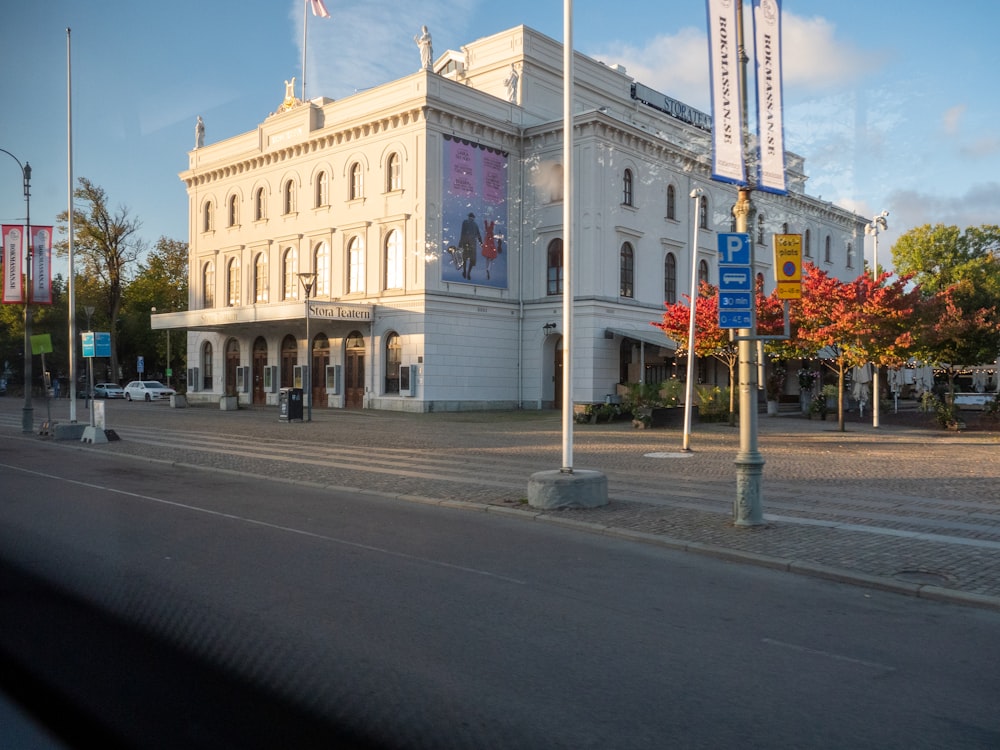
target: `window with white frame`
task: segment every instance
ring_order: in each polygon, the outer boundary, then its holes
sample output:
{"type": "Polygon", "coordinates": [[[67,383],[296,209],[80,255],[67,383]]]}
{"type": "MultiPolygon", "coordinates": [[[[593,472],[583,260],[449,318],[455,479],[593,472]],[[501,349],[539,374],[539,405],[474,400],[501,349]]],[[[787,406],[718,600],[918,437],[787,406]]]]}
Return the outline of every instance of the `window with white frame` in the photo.
{"type": "Polygon", "coordinates": [[[233,228],[239,224],[238,207],[239,209],[238,197],[235,195],[229,197],[228,225],[233,228]]]}
{"type": "Polygon", "coordinates": [[[401,161],[399,155],[394,152],[389,155],[386,162],[386,191],[391,192],[401,190],[402,186],[401,179],[401,161]]]}
{"type": "Polygon", "coordinates": [[[329,185],[327,173],[321,170],[316,176],[315,185],[315,194],[314,207],[318,208],[329,205],[329,185]]]}
{"type": "Polygon", "coordinates": [[[361,293],[365,291],[364,278],[365,280],[365,254],[363,241],[359,236],[355,236],[350,239],[348,246],[347,258],[348,262],[348,293],[361,293]]]}
{"type": "Polygon", "coordinates": [[[240,262],[238,258],[231,258],[228,263],[227,274],[227,304],[231,307],[239,306],[241,303],[240,295],[241,291],[240,286],[240,262]]]}
{"type": "Polygon", "coordinates": [[[313,255],[313,269],[316,273],[316,279],[314,292],[314,296],[319,297],[330,297],[330,247],[327,242],[321,241],[315,245],[313,255]]]}
{"type": "Polygon", "coordinates": [[[664,299],[667,304],[674,304],[677,300],[677,269],[676,258],[673,253],[669,252],[665,255],[664,268],[664,299]]]}
{"type": "Polygon", "coordinates": [[[563,243],[561,238],[555,238],[548,243],[547,252],[547,295],[559,295],[563,293],[563,243]]]}
{"type": "Polygon", "coordinates": [[[384,247],[385,279],[385,289],[404,289],[404,270],[402,241],[400,232],[396,229],[391,229],[386,236],[384,247]]]}
{"type": "Polygon", "coordinates": [[[283,213],[287,215],[295,212],[295,192],[294,183],[291,179],[285,182],[283,189],[283,213]]]}
{"type": "Polygon", "coordinates": [[[214,308],[215,290],[215,262],[210,260],[205,263],[202,270],[203,308],[214,308]]]}
{"type": "Polygon", "coordinates": [[[282,257],[282,300],[294,300],[298,298],[297,267],[297,253],[296,249],[291,247],[286,249],[282,257]]]}
{"type": "Polygon", "coordinates": [[[255,302],[264,303],[268,302],[268,285],[267,281],[268,269],[268,261],[266,252],[261,252],[256,255],[254,263],[254,277],[253,281],[255,302]]]}
{"type": "Polygon", "coordinates": [[[676,220],[676,191],[673,185],[667,185],[666,202],[666,218],[670,220],[676,220]]]}
{"type": "Polygon", "coordinates": [[[351,165],[349,172],[349,200],[356,200],[362,198],[363,192],[362,167],[360,163],[356,162],[351,165]]]}
{"type": "Polygon", "coordinates": [[[630,243],[626,242],[621,246],[620,253],[620,287],[619,296],[627,298],[634,298],[634,249],[630,243]]]}
{"type": "Polygon", "coordinates": [[[254,198],[254,221],[260,221],[264,219],[266,215],[266,196],[264,188],[260,187],[255,191],[254,198]]]}

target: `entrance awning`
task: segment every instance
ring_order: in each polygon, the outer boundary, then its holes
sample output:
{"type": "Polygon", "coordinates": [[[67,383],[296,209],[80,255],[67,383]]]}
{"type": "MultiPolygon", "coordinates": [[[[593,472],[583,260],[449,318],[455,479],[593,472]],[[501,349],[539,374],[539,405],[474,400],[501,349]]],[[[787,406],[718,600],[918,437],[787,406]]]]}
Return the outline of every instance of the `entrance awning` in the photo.
{"type": "Polygon", "coordinates": [[[676,350],[676,344],[658,329],[650,325],[647,330],[637,329],[615,328],[607,328],[606,331],[612,335],[630,339],[646,344],[660,347],[672,350],[676,350]]]}

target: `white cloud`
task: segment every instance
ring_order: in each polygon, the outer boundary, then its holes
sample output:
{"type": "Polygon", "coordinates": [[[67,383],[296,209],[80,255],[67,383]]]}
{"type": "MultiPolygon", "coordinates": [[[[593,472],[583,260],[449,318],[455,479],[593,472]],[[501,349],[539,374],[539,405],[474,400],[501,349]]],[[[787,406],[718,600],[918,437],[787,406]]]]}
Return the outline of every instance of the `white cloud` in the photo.
{"type": "Polygon", "coordinates": [[[801,87],[811,89],[834,88],[853,84],[884,65],[885,53],[861,50],[849,42],[837,37],[837,28],[833,23],[821,17],[803,18],[787,12],[782,12],[783,78],[785,87],[801,87]]]}
{"type": "Polygon", "coordinates": [[[973,185],[962,195],[951,195],[933,194],[911,190],[893,191],[889,196],[889,207],[892,215],[897,217],[896,225],[907,229],[928,224],[955,225],[961,229],[986,224],[997,224],[1000,213],[1000,183],[988,182],[973,185]]]}
{"type": "Polygon", "coordinates": [[[942,118],[942,126],[945,133],[949,135],[958,134],[962,119],[967,109],[965,105],[957,105],[946,110],[942,118]]]}

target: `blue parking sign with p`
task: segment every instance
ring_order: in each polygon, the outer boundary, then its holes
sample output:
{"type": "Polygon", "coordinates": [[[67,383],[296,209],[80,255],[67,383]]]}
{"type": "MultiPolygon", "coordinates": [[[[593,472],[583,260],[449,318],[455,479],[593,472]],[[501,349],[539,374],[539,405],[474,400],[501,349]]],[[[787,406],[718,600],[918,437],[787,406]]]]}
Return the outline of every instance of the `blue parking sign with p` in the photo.
{"type": "Polygon", "coordinates": [[[746,233],[720,233],[718,237],[719,264],[729,265],[750,266],[750,235],[746,233]]]}

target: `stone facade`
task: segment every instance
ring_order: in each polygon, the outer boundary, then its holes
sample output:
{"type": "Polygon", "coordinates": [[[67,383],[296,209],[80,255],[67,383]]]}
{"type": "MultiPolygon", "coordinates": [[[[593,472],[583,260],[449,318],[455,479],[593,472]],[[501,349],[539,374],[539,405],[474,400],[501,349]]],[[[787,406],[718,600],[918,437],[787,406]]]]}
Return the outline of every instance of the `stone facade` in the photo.
{"type": "MultiPolygon", "coordinates": [[[[197,403],[237,392],[241,403],[276,404],[282,387],[303,385],[313,408],[368,408],[418,411],[550,407],[561,403],[562,49],[559,43],[522,25],[443,54],[432,68],[337,101],[321,98],[280,108],[252,131],[192,150],[182,179],[189,195],[190,298],[188,312],[153,316],[153,327],[188,329],[188,399],[197,403]],[[473,244],[474,267],[463,261],[459,226],[469,212],[484,242],[473,244]],[[307,355],[305,274],[317,274],[309,294],[311,357],[307,355]]],[[[672,357],[672,346],[650,322],[659,319],[666,294],[681,300],[690,288],[693,223],[700,218],[689,193],[700,186],[707,201],[695,261],[703,264],[709,281],[717,284],[716,235],[731,230],[734,187],[710,180],[709,136],[702,115],[635,82],[625,71],[576,54],[575,95],[574,402],[602,402],[620,383],[680,374],[672,357]]],[[[754,193],[755,268],[773,288],[772,233],[809,233],[809,259],[838,277],[854,277],[862,268],[864,219],[805,193],[804,161],[788,153],[788,195],[754,193]]],[[[725,374],[708,363],[701,376],[725,382],[725,374]]]]}

